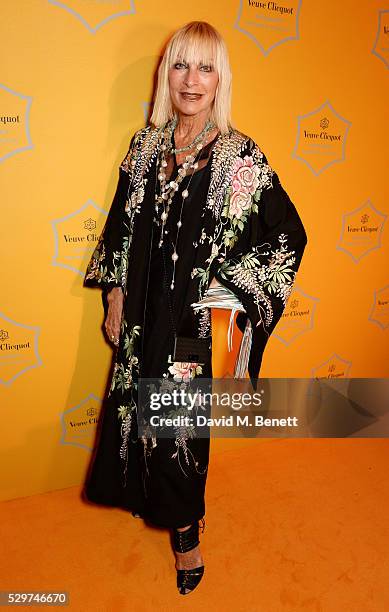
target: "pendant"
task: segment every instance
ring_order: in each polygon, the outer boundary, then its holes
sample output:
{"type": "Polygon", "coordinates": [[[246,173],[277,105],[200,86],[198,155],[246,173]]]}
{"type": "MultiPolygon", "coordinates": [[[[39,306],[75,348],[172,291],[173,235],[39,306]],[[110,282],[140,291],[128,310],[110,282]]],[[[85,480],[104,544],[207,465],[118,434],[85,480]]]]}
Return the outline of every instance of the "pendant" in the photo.
{"type": "Polygon", "coordinates": [[[178,256],[177,252],[175,252],[171,255],[171,259],[174,261],[177,261],[178,260],[178,256]]]}

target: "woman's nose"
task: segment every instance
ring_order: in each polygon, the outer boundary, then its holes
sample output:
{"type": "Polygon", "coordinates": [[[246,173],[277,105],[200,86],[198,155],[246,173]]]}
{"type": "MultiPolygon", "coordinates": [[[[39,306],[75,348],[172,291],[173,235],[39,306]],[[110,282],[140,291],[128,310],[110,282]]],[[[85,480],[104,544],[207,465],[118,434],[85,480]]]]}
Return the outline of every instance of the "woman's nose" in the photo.
{"type": "Polygon", "coordinates": [[[198,78],[197,69],[196,67],[190,67],[187,72],[185,78],[185,84],[189,87],[193,86],[194,85],[198,82],[198,78]]]}

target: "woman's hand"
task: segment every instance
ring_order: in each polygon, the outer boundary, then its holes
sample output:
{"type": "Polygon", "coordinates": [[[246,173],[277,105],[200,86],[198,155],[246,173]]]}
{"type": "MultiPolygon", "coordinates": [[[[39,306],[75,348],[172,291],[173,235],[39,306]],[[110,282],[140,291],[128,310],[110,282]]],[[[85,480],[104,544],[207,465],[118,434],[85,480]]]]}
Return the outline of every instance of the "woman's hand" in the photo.
{"type": "Polygon", "coordinates": [[[104,326],[109,339],[118,347],[119,342],[120,330],[123,306],[123,293],[121,287],[113,287],[107,295],[108,305],[108,311],[104,326]]]}

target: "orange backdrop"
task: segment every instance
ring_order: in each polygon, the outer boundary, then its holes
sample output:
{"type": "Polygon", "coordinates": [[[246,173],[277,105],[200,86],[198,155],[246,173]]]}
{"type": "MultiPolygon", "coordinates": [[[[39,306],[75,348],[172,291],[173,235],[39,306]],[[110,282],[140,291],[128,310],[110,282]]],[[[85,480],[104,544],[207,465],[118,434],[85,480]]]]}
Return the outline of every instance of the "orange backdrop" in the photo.
{"type": "MultiPolygon", "coordinates": [[[[84,478],[111,359],[111,351],[102,334],[103,314],[100,291],[82,288],[83,274],[110,206],[116,186],[118,171],[133,132],[144,125],[160,50],[169,33],[191,19],[204,19],[215,25],[227,40],[233,72],[233,120],[237,128],[251,135],[261,147],[302,217],[308,236],[308,244],[288,306],[265,351],[261,374],[265,377],[386,377],[388,373],[388,321],[389,303],[386,165],[389,10],[384,10],[381,0],[345,1],[327,0],[264,2],[244,0],[182,2],[149,0],[62,0],[3,0],[1,10],[0,132],[2,297],[0,307],[0,362],[3,472],[0,486],[3,500],[78,484],[84,478]]],[[[229,313],[213,312],[213,332],[215,342],[214,373],[219,377],[231,374],[240,337],[236,328],[233,353],[228,353],[226,335],[229,313]]],[[[215,449],[228,445],[228,440],[216,440],[215,449]]]]}

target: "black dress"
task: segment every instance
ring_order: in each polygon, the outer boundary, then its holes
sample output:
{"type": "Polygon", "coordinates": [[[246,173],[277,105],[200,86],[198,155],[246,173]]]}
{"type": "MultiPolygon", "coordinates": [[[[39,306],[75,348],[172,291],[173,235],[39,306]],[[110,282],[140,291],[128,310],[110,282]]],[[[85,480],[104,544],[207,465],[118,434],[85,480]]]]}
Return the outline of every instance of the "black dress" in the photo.
{"type": "MultiPolygon", "coordinates": [[[[186,186],[190,196],[185,200],[179,240],[174,295],[173,301],[179,335],[209,339],[209,355],[201,371],[192,370],[193,364],[181,364],[181,371],[167,360],[173,349],[173,336],[164,286],[161,252],[157,245],[160,230],[154,221],[156,200],[157,158],[163,151],[160,128],[148,126],[136,132],[119,170],[119,182],[104,228],[87,268],[84,284],[110,289],[119,285],[124,291],[123,317],[108,395],[103,404],[100,437],[85,490],[87,498],[98,503],[119,506],[140,512],[156,524],[167,527],[183,527],[204,515],[204,495],[209,453],[209,439],[181,434],[171,439],[138,434],[139,403],[137,383],[143,378],[159,377],[169,385],[177,377],[195,373],[194,380],[211,377],[211,324],[209,308],[195,314],[190,304],[202,298],[213,277],[237,295],[246,312],[238,325],[242,332],[247,320],[251,322],[252,340],[247,369],[255,390],[264,350],[270,336],[281,317],[291,292],[307,241],[307,237],[297,210],[255,140],[233,128],[203,150],[197,171],[182,182],[170,209],[166,233],[168,280],[172,268],[170,239],[174,241],[182,198],[182,191],[186,186]],[[151,228],[156,235],[151,243],[151,228]]],[[[167,161],[166,173],[170,180],[180,172],[171,156],[167,161]]]]}
{"type": "MultiPolygon", "coordinates": [[[[190,293],[190,273],[193,268],[202,225],[202,216],[210,179],[210,165],[209,158],[214,140],[205,147],[198,159],[208,163],[190,175],[185,176],[173,198],[165,228],[164,238],[166,275],[165,280],[162,249],[158,246],[161,234],[160,225],[154,224],[150,270],[146,312],[145,339],[141,377],[151,377],[162,378],[168,374],[168,359],[173,350],[173,327],[167,293],[173,271],[172,255],[177,234],[177,223],[180,217],[183,190],[188,189],[188,197],[184,200],[181,219],[182,225],[178,234],[177,251],[179,258],[176,263],[174,291],[170,292],[174,326],[184,335],[190,335],[195,323],[195,316],[190,304],[198,300],[196,292],[190,293]]],[[[209,438],[190,439],[187,453],[183,452],[171,438],[159,438],[147,461],[143,476],[145,498],[144,513],[154,524],[181,527],[203,517],[205,513],[204,495],[209,457],[209,438]]],[[[210,351],[208,362],[202,366],[202,371],[197,377],[212,378],[212,356],[210,351]]],[[[178,167],[174,158],[174,165],[169,181],[177,178],[178,167]]],[[[146,197],[154,197],[154,189],[149,189],[146,197]]]]}
{"type": "MultiPolygon", "coordinates": [[[[133,431],[128,450],[127,485],[121,489],[121,497],[117,498],[118,483],[111,480],[119,472],[117,464],[117,449],[120,441],[116,416],[117,408],[108,400],[102,430],[102,438],[99,442],[96,456],[86,486],[86,493],[89,500],[121,506],[138,512],[152,523],[164,527],[183,527],[203,517],[205,513],[205,489],[208,467],[210,443],[209,437],[191,438],[180,447],[173,438],[158,438],[156,446],[146,445],[133,431]]],[[[181,335],[191,336],[195,327],[195,315],[190,305],[199,299],[194,289],[190,291],[190,274],[193,268],[202,226],[202,220],[211,173],[211,154],[216,138],[203,149],[198,157],[199,167],[195,172],[184,177],[174,195],[165,227],[164,241],[167,282],[169,286],[173,269],[171,256],[177,233],[183,190],[188,189],[188,196],[184,201],[177,247],[179,258],[176,265],[174,290],[171,294],[174,324],[181,335]]],[[[160,220],[156,213],[153,222],[153,232],[146,302],[140,378],[157,378],[172,377],[171,364],[168,360],[173,351],[174,337],[164,272],[162,250],[158,245],[161,235],[160,220]]],[[[154,208],[157,165],[154,161],[145,191],[143,206],[154,208]]],[[[212,378],[212,350],[206,362],[196,373],[196,377],[212,378]]],[[[178,174],[179,167],[174,156],[169,180],[174,180],[178,174]]]]}

